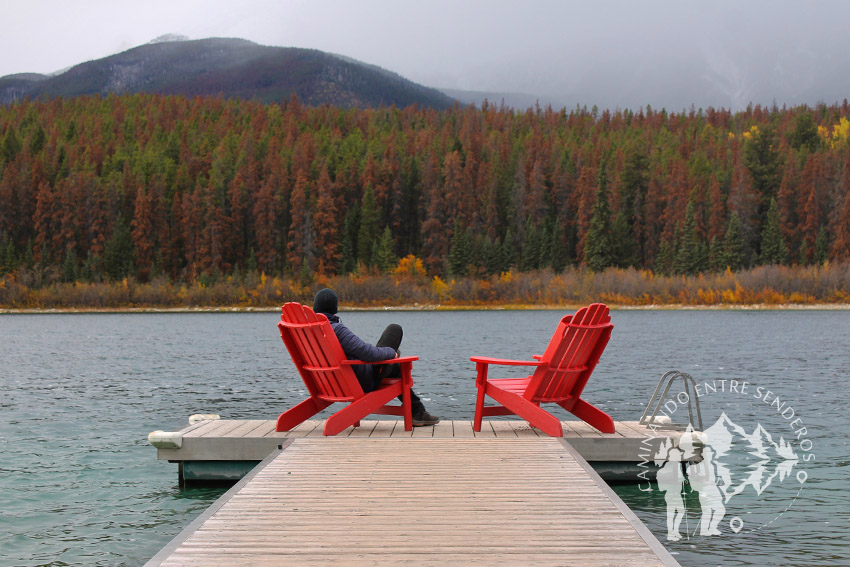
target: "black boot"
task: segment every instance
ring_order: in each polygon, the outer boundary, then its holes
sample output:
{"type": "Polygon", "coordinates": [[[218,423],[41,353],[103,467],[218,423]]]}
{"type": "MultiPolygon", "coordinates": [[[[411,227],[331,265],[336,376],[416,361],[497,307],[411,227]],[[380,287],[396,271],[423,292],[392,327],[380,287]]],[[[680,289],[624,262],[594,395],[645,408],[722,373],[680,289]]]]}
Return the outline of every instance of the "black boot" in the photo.
{"type": "Polygon", "coordinates": [[[412,410],[413,424],[414,427],[429,426],[433,426],[440,422],[439,418],[427,412],[421,403],[415,404],[414,402],[412,410]]]}

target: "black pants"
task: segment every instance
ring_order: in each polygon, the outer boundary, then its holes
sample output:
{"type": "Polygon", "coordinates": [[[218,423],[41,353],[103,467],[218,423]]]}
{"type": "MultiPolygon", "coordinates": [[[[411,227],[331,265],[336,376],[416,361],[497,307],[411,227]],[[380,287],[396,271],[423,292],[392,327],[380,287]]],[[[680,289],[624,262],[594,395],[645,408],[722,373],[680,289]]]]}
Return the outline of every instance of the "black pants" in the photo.
{"type": "MultiPolygon", "coordinates": [[[[396,324],[391,324],[386,327],[376,345],[379,347],[391,347],[398,352],[403,336],[403,332],[402,327],[396,324]]],[[[373,389],[377,388],[380,384],[383,378],[401,378],[401,365],[395,364],[373,365],[373,389]]],[[[418,412],[424,411],[424,406],[419,397],[411,389],[411,403],[414,416],[418,412]]],[[[402,401],[402,396],[399,396],[398,400],[402,401]]]]}

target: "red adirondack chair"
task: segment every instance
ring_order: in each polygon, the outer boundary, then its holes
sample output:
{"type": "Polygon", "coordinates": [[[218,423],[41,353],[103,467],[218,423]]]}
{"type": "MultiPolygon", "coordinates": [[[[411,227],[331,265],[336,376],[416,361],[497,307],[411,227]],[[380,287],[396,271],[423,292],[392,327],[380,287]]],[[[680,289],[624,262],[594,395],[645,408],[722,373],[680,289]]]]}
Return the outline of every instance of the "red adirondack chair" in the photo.
{"type": "Polygon", "coordinates": [[[322,314],[316,314],[308,307],[291,301],[283,306],[281,320],[278,325],[282,339],[310,394],[308,398],[280,415],[277,420],[276,431],[287,431],[313,416],[335,402],[350,402],[347,406],[329,417],[324,425],[324,435],[335,435],[350,426],[359,426],[359,420],[371,414],[379,414],[403,416],[405,431],[412,431],[412,410],[410,394],[412,362],[419,358],[411,356],[379,362],[365,362],[346,359],[342,348],[327,318],[322,314]],[[352,369],[353,364],[379,364],[400,363],[402,378],[394,379],[384,379],[380,387],[372,392],[364,393],[352,369]],[[399,395],[403,396],[401,405],[385,405],[399,395]]]}
{"type": "Polygon", "coordinates": [[[604,433],[615,433],[614,423],[610,416],[581,398],[581,394],[603,351],[609,340],[613,325],[610,321],[609,310],[606,305],[595,303],[563,318],[542,356],[534,356],[535,361],[522,361],[483,357],[471,357],[477,368],[476,385],[478,389],[473,429],[480,432],[482,417],[500,415],[518,415],[551,436],[563,436],[562,426],[559,419],[540,407],[541,403],[556,403],[604,433]],[[489,365],[533,366],[537,368],[532,375],[521,378],[488,379],[489,365]],[[502,405],[484,406],[485,394],[502,405]]]}

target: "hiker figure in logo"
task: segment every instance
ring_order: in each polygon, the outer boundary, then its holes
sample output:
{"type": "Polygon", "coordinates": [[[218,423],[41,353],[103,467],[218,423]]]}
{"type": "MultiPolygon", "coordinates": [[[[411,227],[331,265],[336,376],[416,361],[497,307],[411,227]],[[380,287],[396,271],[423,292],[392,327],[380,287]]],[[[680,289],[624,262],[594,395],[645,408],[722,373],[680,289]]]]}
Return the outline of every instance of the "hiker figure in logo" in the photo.
{"type": "Polygon", "coordinates": [[[714,460],[715,453],[710,445],[706,444],[702,451],[703,461],[698,463],[688,463],[687,468],[688,479],[692,489],[698,492],[701,510],[700,536],[721,535],[718,526],[725,514],[724,498],[718,486],[714,460]]]}
{"type": "Polygon", "coordinates": [[[677,541],[681,540],[680,525],[686,511],[682,494],[684,481],[681,462],[683,453],[678,447],[671,447],[668,452],[667,459],[657,472],[656,479],[659,489],[665,492],[665,500],[667,504],[667,541],[677,541]]]}

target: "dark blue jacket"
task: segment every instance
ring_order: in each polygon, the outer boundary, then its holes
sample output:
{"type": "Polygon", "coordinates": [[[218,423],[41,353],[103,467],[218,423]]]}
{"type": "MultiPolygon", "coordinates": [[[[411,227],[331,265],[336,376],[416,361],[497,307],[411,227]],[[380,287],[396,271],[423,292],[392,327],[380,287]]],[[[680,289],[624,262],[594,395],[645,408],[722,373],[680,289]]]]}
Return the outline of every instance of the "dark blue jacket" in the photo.
{"type": "MultiPolygon", "coordinates": [[[[343,324],[337,315],[323,313],[328,319],[348,360],[357,360],[369,362],[388,360],[396,358],[396,351],[390,347],[377,347],[362,340],[343,324]]],[[[374,369],[372,365],[354,365],[353,370],[365,392],[370,392],[373,388],[374,369]]]]}

